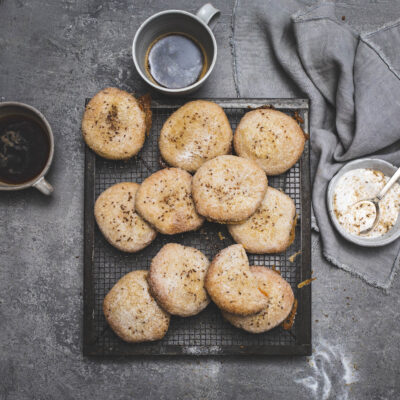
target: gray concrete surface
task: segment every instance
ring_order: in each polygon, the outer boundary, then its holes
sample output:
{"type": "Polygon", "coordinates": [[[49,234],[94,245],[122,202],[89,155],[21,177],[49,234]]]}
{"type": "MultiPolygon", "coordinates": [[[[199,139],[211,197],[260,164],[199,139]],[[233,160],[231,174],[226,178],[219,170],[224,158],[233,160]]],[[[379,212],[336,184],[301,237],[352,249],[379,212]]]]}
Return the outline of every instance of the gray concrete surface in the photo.
{"type": "MultiPolygon", "coordinates": [[[[386,294],[331,266],[321,258],[318,237],[313,234],[313,269],[317,279],[313,285],[313,356],[309,358],[177,358],[98,361],[82,357],[83,184],[84,148],[79,129],[84,99],[109,84],[141,94],[147,91],[134,69],[130,55],[131,40],[141,21],[156,11],[175,7],[195,11],[204,2],[178,0],[160,1],[108,0],[0,0],[0,99],[28,102],[43,111],[53,126],[56,138],[55,162],[48,177],[55,187],[55,194],[49,199],[32,189],[21,192],[0,194],[0,399],[282,399],[400,399],[400,321],[400,276],[396,277],[390,292],[386,294]]],[[[273,79],[268,79],[269,48],[255,52],[252,43],[263,36],[255,21],[258,12],[252,0],[213,0],[223,12],[215,31],[219,48],[219,60],[209,83],[195,96],[236,97],[232,64],[235,56],[240,96],[283,97],[274,91],[273,79]]],[[[400,17],[400,3],[395,0],[350,0],[338,6],[338,15],[343,14],[350,25],[365,30],[400,17]]],[[[298,1],[299,7],[313,2],[298,1]]]]}

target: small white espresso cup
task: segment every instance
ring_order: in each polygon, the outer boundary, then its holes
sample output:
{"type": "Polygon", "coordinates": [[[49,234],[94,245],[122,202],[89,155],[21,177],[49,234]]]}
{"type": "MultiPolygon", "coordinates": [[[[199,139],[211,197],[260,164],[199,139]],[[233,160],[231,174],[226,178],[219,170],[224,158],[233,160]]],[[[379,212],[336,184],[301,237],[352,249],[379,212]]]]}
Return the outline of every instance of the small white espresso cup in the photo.
{"type": "Polygon", "coordinates": [[[44,167],[40,172],[40,173],[28,181],[22,183],[14,184],[7,183],[0,180],[0,191],[9,191],[27,189],[25,188],[34,187],[44,194],[49,195],[54,191],[53,187],[46,181],[44,177],[49,169],[53,159],[54,151],[54,139],[52,130],[50,125],[42,113],[32,106],[18,102],[0,102],[0,119],[4,117],[19,115],[31,118],[39,124],[47,135],[49,142],[49,151],[46,163],[44,167]]]}
{"type": "Polygon", "coordinates": [[[207,79],[210,75],[215,65],[217,57],[217,44],[213,33],[209,26],[210,21],[220,12],[209,3],[207,3],[199,9],[196,15],[190,13],[182,10],[171,10],[163,11],[153,15],[144,22],[137,31],[134,38],[132,46],[132,55],[135,66],[140,76],[151,86],[164,94],[173,95],[185,95],[198,89],[207,79]],[[199,43],[204,50],[207,60],[207,69],[203,77],[190,86],[177,89],[172,89],[161,86],[151,79],[146,69],[146,55],[149,48],[155,40],[170,33],[181,33],[193,38],[199,43]]]}

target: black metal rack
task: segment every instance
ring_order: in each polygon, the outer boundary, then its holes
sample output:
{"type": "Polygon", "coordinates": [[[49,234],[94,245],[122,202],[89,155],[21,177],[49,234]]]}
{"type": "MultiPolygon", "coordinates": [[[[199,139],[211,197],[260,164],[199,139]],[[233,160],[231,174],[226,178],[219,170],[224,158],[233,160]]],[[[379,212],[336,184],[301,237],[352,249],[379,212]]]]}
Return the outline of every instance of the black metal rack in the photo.
{"type": "MultiPolygon", "coordinates": [[[[128,161],[113,161],[102,159],[86,147],[85,160],[84,268],[84,329],[83,354],[89,356],[176,355],[248,355],[252,354],[277,355],[309,355],[311,351],[311,285],[298,289],[297,284],[311,277],[311,191],[308,140],[300,161],[286,173],[269,178],[269,185],[282,190],[294,199],[299,216],[294,243],[283,253],[267,255],[248,254],[251,265],[274,266],[291,285],[298,301],[298,309],[294,325],[289,332],[279,327],[262,334],[251,334],[237,329],[224,320],[216,306],[211,304],[197,316],[186,318],[172,317],[168,333],[162,340],[150,343],[128,344],[119,339],[107,325],[102,310],[102,303],[106,294],[123,275],[134,269],[148,269],[151,260],[163,245],[169,242],[175,242],[195,247],[204,252],[211,260],[218,251],[234,243],[225,226],[206,222],[199,231],[171,236],[159,235],[151,245],[136,254],[126,254],[114,248],[104,239],[95,223],[93,211],[95,199],[106,188],[118,182],[127,181],[141,182],[148,176],[161,168],[158,146],[158,136],[163,124],[170,114],[188,100],[174,100],[167,103],[152,101],[153,122],[151,132],[138,156],[128,161]],[[298,251],[302,251],[292,263],[288,258],[298,251]]],[[[252,108],[268,105],[293,116],[296,111],[303,120],[302,127],[305,133],[309,133],[309,102],[305,99],[210,99],[223,107],[234,130],[245,112],[252,108]]]]}

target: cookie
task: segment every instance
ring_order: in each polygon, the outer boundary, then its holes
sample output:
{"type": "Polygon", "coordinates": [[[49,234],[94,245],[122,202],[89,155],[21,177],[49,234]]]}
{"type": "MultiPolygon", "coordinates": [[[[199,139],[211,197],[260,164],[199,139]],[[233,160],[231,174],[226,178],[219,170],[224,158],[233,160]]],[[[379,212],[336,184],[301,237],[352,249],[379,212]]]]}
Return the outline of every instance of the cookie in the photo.
{"type": "Polygon", "coordinates": [[[252,215],[257,209],[261,203],[265,195],[268,185],[268,181],[265,172],[253,161],[231,155],[220,156],[208,161],[201,166],[193,177],[192,193],[198,213],[204,216],[209,220],[222,223],[232,223],[244,221],[252,215]]]}
{"type": "Polygon", "coordinates": [[[268,268],[260,266],[253,266],[249,268],[257,280],[259,288],[268,295],[268,304],[262,311],[254,315],[248,316],[240,316],[224,312],[222,312],[223,317],[236,327],[252,333],[262,333],[274,328],[283,322],[289,314],[293,306],[294,296],[292,289],[288,282],[284,279],[276,272],[268,268]]]}
{"type": "Polygon", "coordinates": [[[121,278],[114,286],[105,297],[103,305],[103,311],[109,325],[118,336],[125,341],[130,342],[134,342],[155,341],[163,338],[168,330],[170,319],[170,315],[160,307],[150,293],[147,278],[148,272],[143,270],[138,270],[129,273],[121,278]]]}
{"type": "Polygon", "coordinates": [[[211,263],[206,276],[205,286],[210,297],[221,310],[234,314],[241,315],[250,315],[259,312],[268,306],[268,298],[259,290],[257,282],[250,269],[246,253],[242,245],[233,245],[224,249],[218,253],[211,263]]]}
{"type": "Polygon", "coordinates": [[[233,133],[227,117],[223,109],[215,103],[203,100],[196,100],[185,104],[172,114],[163,125],[159,139],[159,146],[161,155],[168,164],[172,166],[184,169],[190,172],[194,172],[205,162],[217,156],[230,153],[231,149],[233,133]]]}
{"type": "Polygon", "coordinates": [[[122,90],[115,88],[106,88],[97,93],[90,101],[86,107],[82,122],[82,129],[83,137],[86,143],[94,152],[103,157],[109,159],[127,159],[137,154],[140,150],[145,142],[146,125],[146,115],[135,98],[130,94],[122,90]]]}
{"type": "Polygon", "coordinates": [[[192,181],[192,177],[188,172],[178,168],[167,168],[156,172],[144,180],[136,194],[136,209],[139,214],[159,231],[164,234],[175,234],[198,229],[202,224],[204,220],[196,211],[191,194],[192,181]]]}
{"type": "Polygon", "coordinates": [[[161,307],[171,314],[186,317],[196,315],[201,311],[209,304],[210,300],[204,286],[205,277],[209,264],[207,257],[200,251],[194,248],[184,246],[174,243],[169,243],[162,247],[162,248],[153,259],[151,263],[148,280],[150,286],[151,292],[161,307]]]}
{"type": "Polygon", "coordinates": [[[122,251],[129,252],[137,252],[150,244],[155,239],[157,232],[144,220],[135,212],[135,196],[140,185],[132,182],[122,182],[114,185],[105,190],[96,201],[94,211],[95,218],[99,228],[108,242],[115,247],[122,251]]]}
{"type": "Polygon", "coordinates": [[[237,154],[242,157],[253,160],[269,175],[278,175],[290,169],[299,159],[304,149],[305,141],[305,136],[300,126],[294,119],[282,112],[271,109],[258,109],[246,113],[241,120],[235,132],[234,139],[234,147],[237,154]]]}
{"type": "Polygon", "coordinates": [[[296,210],[294,201],[289,196],[282,192],[271,187],[269,187],[262,203],[255,213],[248,219],[242,223],[227,226],[229,231],[235,241],[243,245],[247,252],[260,254],[281,252],[290,246],[294,239],[294,234],[296,210]]]}

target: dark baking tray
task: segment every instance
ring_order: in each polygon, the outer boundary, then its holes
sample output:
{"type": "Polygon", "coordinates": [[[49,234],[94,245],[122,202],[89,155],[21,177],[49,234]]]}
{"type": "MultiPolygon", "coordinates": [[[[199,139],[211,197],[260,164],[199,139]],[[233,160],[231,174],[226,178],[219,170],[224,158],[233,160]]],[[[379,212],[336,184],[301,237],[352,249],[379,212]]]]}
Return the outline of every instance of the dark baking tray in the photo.
{"type": "MultiPolygon", "coordinates": [[[[225,226],[206,222],[199,231],[171,236],[161,235],[149,246],[136,254],[127,254],[115,249],[104,239],[95,223],[93,211],[95,199],[106,188],[120,181],[134,181],[140,183],[148,176],[161,168],[158,146],[158,135],[163,124],[170,114],[188,100],[176,100],[165,102],[152,100],[153,122],[151,132],[138,156],[127,161],[109,161],[99,157],[86,147],[85,159],[84,240],[84,327],[83,354],[89,356],[179,355],[311,355],[311,285],[298,289],[296,284],[311,277],[311,253],[310,242],[311,197],[309,154],[309,140],[299,162],[285,174],[269,178],[269,185],[283,190],[294,199],[299,217],[294,242],[284,253],[269,255],[249,255],[250,263],[256,265],[275,266],[291,285],[298,300],[298,309],[294,325],[289,332],[279,327],[263,334],[251,334],[237,329],[224,320],[215,305],[211,304],[202,312],[196,316],[188,318],[172,317],[168,333],[162,340],[150,343],[128,344],[119,339],[107,325],[102,310],[103,297],[123,275],[134,269],[148,269],[151,260],[163,245],[169,242],[175,242],[195,247],[204,252],[211,260],[218,251],[234,243],[225,226]],[[294,262],[289,262],[289,257],[301,250],[294,262]]],[[[251,108],[269,105],[290,115],[296,112],[303,120],[302,127],[305,133],[309,133],[309,102],[305,99],[210,99],[223,107],[234,130],[243,115],[251,108]]]]}

